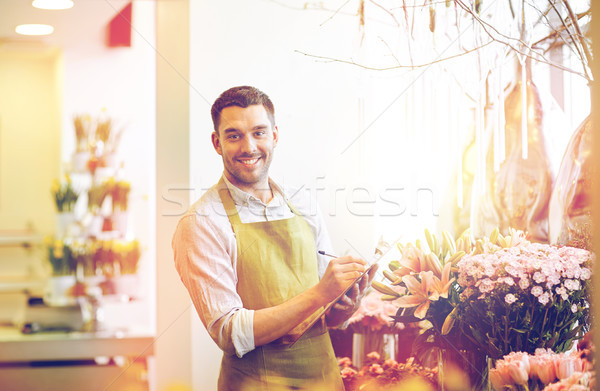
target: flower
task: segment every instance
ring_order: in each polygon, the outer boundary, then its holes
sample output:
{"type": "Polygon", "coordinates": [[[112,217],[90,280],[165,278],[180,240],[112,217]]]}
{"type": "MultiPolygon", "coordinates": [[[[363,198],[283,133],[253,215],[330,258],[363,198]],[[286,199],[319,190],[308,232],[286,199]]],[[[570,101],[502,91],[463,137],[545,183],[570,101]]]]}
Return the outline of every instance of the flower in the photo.
{"type": "Polygon", "coordinates": [[[580,385],[582,390],[589,390],[590,388],[582,387],[589,385],[593,374],[591,366],[581,352],[561,353],[555,353],[551,350],[537,349],[534,355],[521,352],[512,352],[496,362],[495,366],[489,372],[490,379],[494,390],[517,389],[517,385],[527,385],[527,389],[542,389],[546,390],[579,389],[568,387],[574,385],[580,385]]]}
{"type": "Polygon", "coordinates": [[[456,315],[459,325],[466,333],[468,338],[481,351],[492,357],[500,357],[514,350],[532,352],[539,347],[549,347],[559,352],[568,350],[574,339],[580,338],[589,327],[588,279],[593,258],[591,254],[585,250],[529,242],[523,239],[526,235],[513,230],[511,243],[517,243],[518,247],[488,247],[494,252],[473,252],[464,256],[457,264],[460,295],[459,311],[456,315]]]}
{"type": "Polygon", "coordinates": [[[75,204],[78,198],[78,194],[75,190],[72,184],[70,176],[66,175],[65,176],[62,182],[57,179],[54,180],[51,189],[51,193],[55,202],[56,207],[58,212],[72,212],[75,204]]]}
{"type": "Polygon", "coordinates": [[[410,389],[429,390],[434,390],[437,383],[437,370],[427,368],[417,364],[413,358],[409,358],[406,362],[400,363],[392,359],[383,360],[376,354],[370,354],[366,364],[362,369],[358,370],[351,365],[347,365],[350,359],[346,357],[338,360],[340,367],[340,372],[346,391],[374,389],[388,389],[388,387],[401,388],[403,384],[412,383],[410,389]]]}
{"type": "Polygon", "coordinates": [[[404,328],[404,324],[400,323],[394,323],[393,317],[397,311],[397,306],[388,301],[383,301],[381,293],[374,289],[369,291],[361,301],[358,310],[349,318],[348,323],[351,328],[356,332],[363,333],[376,331],[385,332],[391,332],[394,330],[399,330],[404,328]]]}

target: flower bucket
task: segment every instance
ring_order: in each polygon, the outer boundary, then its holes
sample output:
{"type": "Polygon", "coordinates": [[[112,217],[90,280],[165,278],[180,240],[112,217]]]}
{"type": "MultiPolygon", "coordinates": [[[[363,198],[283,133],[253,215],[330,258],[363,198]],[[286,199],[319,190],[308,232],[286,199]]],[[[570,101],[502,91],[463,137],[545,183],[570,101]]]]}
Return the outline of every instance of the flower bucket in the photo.
{"type": "Polygon", "coordinates": [[[70,233],[72,225],[75,223],[75,216],[74,212],[60,212],[56,215],[55,224],[55,229],[57,237],[62,237],[66,236],[70,233]]]}
{"type": "Polygon", "coordinates": [[[44,295],[44,301],[47,305],[54,306],[65,306],[75,304],[75,298],[72,296],[71,291],[77,281],[74,275],[66,275],[64,276],[54,276],[49,279],[47,283],[44,295]]]}
{"type": "Polygon", "coordinates": [[[112,227],[114,231],[118,231],[121,238],[125,238],[127,233],[128,221],[128,211],[118,211],[113,213],[112,217],[113,227],[112,227]]]}
{"type": "Polygon", "coordinates": [[[78,151],[80,152],[75,152],[72,156],[72,161],[73,171],[75,172],[79,172],[79,173],[88,171],[88,162],[90,158],[90,152],[88,151],[78,151]]]}
{"type": "Polygon", "coordinates": [[[364,334],[358,333],[353,334],[352,363],[358,368],[362,368],[366,355],[372,352],[377,352],[382,359],[395,359],[398,346],[397,345],[398,338],[397,334],[372,332],[364,334]]]}

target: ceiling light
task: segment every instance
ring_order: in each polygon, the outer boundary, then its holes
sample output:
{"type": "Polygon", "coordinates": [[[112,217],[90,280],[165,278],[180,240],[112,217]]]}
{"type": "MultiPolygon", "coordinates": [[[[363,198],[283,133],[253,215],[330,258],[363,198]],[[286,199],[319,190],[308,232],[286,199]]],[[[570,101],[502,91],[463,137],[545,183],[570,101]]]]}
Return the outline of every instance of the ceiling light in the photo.
{"type": "Polygon", "coordinates": [[[25,35],[48,35],[53,33],[54,27],[50,25],[40,24],[23,24],[18,26],[14,29],[18,34],[25,35]]]}
{"type": "Polygon", "coordinates": [[[32,5],[37,8],[55,10],[68,9],[72,8],[74,4],[72,0],[33,0],[32,5]]]}

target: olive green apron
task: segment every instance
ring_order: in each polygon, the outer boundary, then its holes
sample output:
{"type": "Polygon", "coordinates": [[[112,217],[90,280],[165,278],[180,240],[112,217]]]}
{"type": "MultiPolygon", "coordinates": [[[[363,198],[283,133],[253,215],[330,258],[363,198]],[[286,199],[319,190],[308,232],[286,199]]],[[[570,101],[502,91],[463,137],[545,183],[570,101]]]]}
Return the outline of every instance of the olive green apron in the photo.
{"type": "MultiPolygon", "coordinates": [[[[264,222],[242,223],[231,195],[222,178],[219,184],[219,193],[236,237],[237,247],[237,291],[242,300],[244,308],[256,310],[281,304],[318,283],[317,255],[314,238],[308,224],[286,198],[286,203],[294,214],[293,218],[264,222]]],[[[219,391],[291,390],[343,390],[343,385],[325,322],[318,322],[291,347],[278,341],[257,347],[240,358],[235,355],[224,354],[219,377],[219,391]]]]}

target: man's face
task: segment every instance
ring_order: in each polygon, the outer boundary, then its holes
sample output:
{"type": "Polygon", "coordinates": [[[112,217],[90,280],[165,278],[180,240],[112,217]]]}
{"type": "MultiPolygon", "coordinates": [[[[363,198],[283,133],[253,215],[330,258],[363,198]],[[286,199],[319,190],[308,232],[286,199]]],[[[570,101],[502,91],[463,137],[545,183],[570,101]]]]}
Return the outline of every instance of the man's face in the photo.
{"type": "Polygon", "coordinates": [[[229,181],[241,189],[250,193],[254,190],[263,190],[268,189],[268,172],[274,149],[277,144],[278,136],[277,126],[273,127],[266,110],[262,105],[251,105],[246,108],[235,106],[226,107],[221,113],[218,131],[212,134],[213,145],[218,154],[222,156],[226,176],[229,181]]]}

